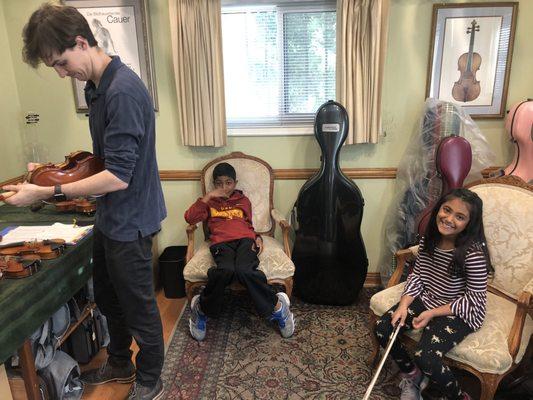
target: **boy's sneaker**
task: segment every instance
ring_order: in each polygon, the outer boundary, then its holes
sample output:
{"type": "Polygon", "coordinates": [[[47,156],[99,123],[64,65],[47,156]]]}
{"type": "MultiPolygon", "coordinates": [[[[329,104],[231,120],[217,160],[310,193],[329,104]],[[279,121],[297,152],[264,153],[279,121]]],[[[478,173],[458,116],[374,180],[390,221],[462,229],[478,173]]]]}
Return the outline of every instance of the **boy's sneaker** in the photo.
{"type": "Polygon", "coordinates": [[[429,380],[416,365],[415,368],[411,373],[401,373],[400,376],[402,377],[401,381],[399,385],[401,392],[400,400],[423,400],[421,392],[428,384],[429,380]]]}
{"type": "Polygon", "coordinates": [[[281,304],[281,308],[277,311],[273,312],[270,318],[271,321],[276,321],[279,327],[282,337],[287,338],[292,336],[294,332],[295,327],[294,316],[290,309],[290,301],[287,295],[282,292],[276,294],[281,304]]]}
{"type": "Polygon", "coordinates": [[[201,312],[200,307],[200,295],[195,295],[191,302],[191,316],[189,320],[189,326],[192,337],[198,341],[204,340],[206,333],[206,323],[207,319],[206,315],[201,312]]]}
{"type": "Polygon", "coordinates": [[[128,396],[128,400],[156,400],[161,399],[164,393],[163,383],[160,378],[154,387],[148,387],[141,384],[137,382],[134,383],[130,389],[128,396]]]}

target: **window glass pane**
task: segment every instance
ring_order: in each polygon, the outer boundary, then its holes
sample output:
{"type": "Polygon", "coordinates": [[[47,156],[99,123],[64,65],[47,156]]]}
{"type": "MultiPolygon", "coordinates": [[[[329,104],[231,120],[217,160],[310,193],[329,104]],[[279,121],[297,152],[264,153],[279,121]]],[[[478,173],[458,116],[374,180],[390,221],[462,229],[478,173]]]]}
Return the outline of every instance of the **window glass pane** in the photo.
{"type": "Polygon", "coordinates": [[[222,10],[222,25],[226,112],[228,124],[235,126],[244,124],[261,125],[280,125],[288,123],[312,122],[316,109],[327,100],[335,98],[335,84],[336,18],[334,7],[303,7],[296,1],[289,6],[232,7],[222,10]]]}
{"type": "Polygon", "coordinates": [[[335,12],[311,12],[299,13],[291,12],[284,14],[284,52],[285,112],[290,114],[295,113],[314,113],[321,104],[330,99],[335,99],[336,34],[335,27],[336,19],[335,12]]]}
{"type": "Polygon", "coordinates": [[[223,49],[226,105],[226,113],[228,121],[253,120],[278,117],[279,113],[279,102],[280,98],[279,89],[280,72],[279,53],[277,43],[277,12],[247,12],[224,14],[222,19],[223,35],[223,49]]]}

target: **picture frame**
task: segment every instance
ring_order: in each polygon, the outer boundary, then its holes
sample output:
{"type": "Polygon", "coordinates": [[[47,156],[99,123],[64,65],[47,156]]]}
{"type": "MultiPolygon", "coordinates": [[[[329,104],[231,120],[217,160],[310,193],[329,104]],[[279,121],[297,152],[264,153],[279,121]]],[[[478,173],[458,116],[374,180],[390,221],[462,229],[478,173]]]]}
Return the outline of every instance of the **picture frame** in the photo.
{"type": "Polygon", "coordinates": [[[426,96],[458,104],[473,118],[504,118],[518,8],[518,2],[490,2],[488,3],[470,3],[434,4],[426,89],[426,96]]]}
{"type": "MultiPolygon", "coordinates": [[[[153,100],[154,110],[158,112],[158,103],[152,49],[151,33],[147,0],[63,0],[63,4],[75,7],[86,18],[98,44],[107,54],[120,56],[122,62],[132,69],[142,80],[146,86],[153,100]]],[[[85,83],[72,78],[76,112],[81,113],[88,113],[88,108],[85,99],[84,91],[85,83]]]]}

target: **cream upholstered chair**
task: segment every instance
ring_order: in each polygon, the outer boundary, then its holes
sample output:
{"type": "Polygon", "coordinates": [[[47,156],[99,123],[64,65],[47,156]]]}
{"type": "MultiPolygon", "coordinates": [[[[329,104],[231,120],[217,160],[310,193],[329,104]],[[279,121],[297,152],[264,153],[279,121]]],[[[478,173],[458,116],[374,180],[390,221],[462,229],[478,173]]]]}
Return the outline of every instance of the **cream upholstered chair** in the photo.
{"type": "MultiPolygon", "coordinates": [[[[214,167],[221,162],[227,162],[235,168],[238,182],[236,188],[243,191],[250,200],[252,205],[252,220],[255,231],[263,237],[263,250],[259,256],[260,263],[258,268],[265,273],[269,284],[277,284],[283,286],[287,295],[291,296],[293,284],[294,265],[291,259],[288,236],[290,225],[279,212],[273,208],[273,198],[274,176],[272,169],[265,161],[239,152],[235,152],[216,159],[208,163],[201,172],[202,193],[204,194],[214,189],[212,175],[214,167]],[[283,237],[283,245],[274,238],[276,222],[281,226],[283,237]]],[[[190,224],[187,228],[188,244],[184,274],[187,296],[191,300],[196,290],[207,283],[207,270],[216,264],[209,250],[210,244],[208,240],[203,241],[195,250],[194,232],[198,226],[190,224]]],[[[207,228],[204,222],[204,232],[207,238],[207,228]]]]}
{"type": "MultiPolygon", "coordinates": [[[[486,319],[481,329],[471,334],[453,349],[448,352],[445,358],[449,365],[467,370],[477,376],[481,383],[481,400],[492,399],[501,379],[514,370],[525,356],[531,354],[532,347],[530,343],[533,331],[532,309],[533,283],[533,186],[513,176],[491,178],[468,185],[469,189],[477,193],[483,201],[483,218],[488,247],[495,272],[494,276],[489,282],[486,319]]],[[[386,289],[374,295],[370,300],[372,330],[376,319],[400,300],[405,283],[398,284],[407,258],[411,257],[416,247],[398,252],[398,265],[386,289]]],[[[406,333],[401,339],[410,348],[421,336],[421,331],[412,331],[406,333]]],[[[374,342],[373,363],[379,353],[379,345],[372,334],[374,342]]]]}

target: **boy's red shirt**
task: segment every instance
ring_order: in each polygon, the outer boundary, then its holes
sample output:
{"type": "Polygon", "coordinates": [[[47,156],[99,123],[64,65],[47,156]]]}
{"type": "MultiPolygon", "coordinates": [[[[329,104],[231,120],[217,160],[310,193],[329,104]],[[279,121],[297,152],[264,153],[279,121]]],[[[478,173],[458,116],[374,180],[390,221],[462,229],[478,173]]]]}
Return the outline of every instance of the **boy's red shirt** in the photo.
{"type": "Polygon", "coordinates": [[[258,236],[255,232],[252,223],[252,210],[250,200],[239,190],[234,190],[231,196],[227,199],[220,197],[211,198],[206,205],[200,198],[186,211],[184,216],[186,221],[190,224],[196,224],[207,220],[208,227],[210,234],[211,245],[246,238],[254,239],[258,236]]]}

